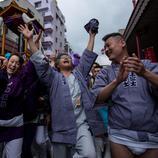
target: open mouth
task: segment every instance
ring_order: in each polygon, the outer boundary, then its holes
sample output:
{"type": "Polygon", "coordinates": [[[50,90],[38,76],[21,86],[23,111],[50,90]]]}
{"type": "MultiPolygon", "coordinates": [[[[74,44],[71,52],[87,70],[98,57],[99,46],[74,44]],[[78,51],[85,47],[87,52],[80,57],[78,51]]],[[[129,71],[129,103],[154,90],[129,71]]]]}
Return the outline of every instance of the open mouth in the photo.
{"type": "Polygon", "coordinates": [[[62,63],[68,63],[70,62],[66,60],[62,63]]]}
{"type": "Polygon", "coordinates": [[[109,57],[112,53],[112,50],[108,49],[110,50],[106,51],[106,55],[109,57]]]}
{"type": "Polygon", "coordinates": [[[16,70],[13,68],[9,68],[9,71],[14,72],[16,70]]]}
{"type": "Polygon", "coordinates": [[[111,51],[107,52],[106,53],[106,54],[109,58],[112,53],[111,52],[111,51]]]}

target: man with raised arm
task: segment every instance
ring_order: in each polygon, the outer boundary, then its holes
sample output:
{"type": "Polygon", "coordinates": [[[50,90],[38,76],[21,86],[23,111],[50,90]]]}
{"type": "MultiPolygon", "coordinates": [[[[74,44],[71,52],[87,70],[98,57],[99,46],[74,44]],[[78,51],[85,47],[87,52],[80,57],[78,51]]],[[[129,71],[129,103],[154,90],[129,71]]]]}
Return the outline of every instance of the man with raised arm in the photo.
{"type": "Polygon", "coordinates": [[[96,33],[89,32],[89,39],[87,47],[84,52],[80,60],[80,64],[73,69],[71,57],[67,54],[59,54],[56,59],[56,69],[52,68],[49,63],[46,57],[37,49],[36,45],[33,41],[33,32],[28,29],[27,25],[24,26],[20,25],[19,30],[24,36],[28,41],[30,48],[32,52],[31,60],[35,66],[37,73],[39,77],[48,88],[49,90],[51,109],[52,133],[51,139],[53,144],[53,154],[54,158],[77,158],[81,157],[90,158],[96,158],[95,149],[91,133],[90,131],[86,114],[92,106],[91,95],[87,87],[86,78],[97,56],[93,51],[95,37],[96,33]]]}

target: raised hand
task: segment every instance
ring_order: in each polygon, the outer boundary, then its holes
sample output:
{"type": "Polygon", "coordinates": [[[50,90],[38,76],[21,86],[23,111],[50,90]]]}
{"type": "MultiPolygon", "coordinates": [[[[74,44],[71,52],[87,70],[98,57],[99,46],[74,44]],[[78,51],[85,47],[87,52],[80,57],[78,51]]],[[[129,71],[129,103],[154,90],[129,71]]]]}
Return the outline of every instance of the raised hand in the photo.
{"type": "Polygon", "coordinates": [[[95,37],[97,33],[95,33],[91,30],[89,30],[89,34],[91,37],[95,37]]]}
{"type": "Polygon", "coordinates": [[[127,79],[129,72],[126,68],[124,64],[123,64],[126,59],[127,61],[127,57],[124,57],[121,63],[120,62],[120,66],[118,74],[116,78],[116,80],[119,84],[120,83],[127,79]]]}
{"type": "Polygon", "coordinates": [[[133,72],[140,76],[144,76],[142,75],[144,74],[146,70],[143,64],[139,58],[134,54],[132,54],[132,57],[129,57],[125,60],[123,62],[124,67],[126,67],[126,70],[129,72],[133,72]]]}
{"type": "Polygon", "coordinates": [[[38,49],[37,45],[33,40],[33,29],[31,30],[29,30],[27,25],[25,23],[24,27],[23,25],[18,26],[19,33],[20,31],[28,41],[31,52],[32,53],[34,53],[38,51],[38,49]]]}
{"type": "Polygon", "coordinates": [[[1,56],[0,57],[0,69],[5,69],[7,67],[8,61],[5,57],[1,56]]]}
{"type": "Polygon", "coordinates": [[[40,30],[39,34],[36,34],[33,38],[37,48],[39,49],[40,47],[40,41],[42,33],[42,30],[40,30]]]}
{"type": "Polygon", "coordinates": [[[29,39],[33,38],[33,29],[31,30],[29,30],[27,25],[25,23],[23,27],[23,25],[18,26],[18,31],[22,33],[23,34],[25,38],[29,40],[29,39]]]}

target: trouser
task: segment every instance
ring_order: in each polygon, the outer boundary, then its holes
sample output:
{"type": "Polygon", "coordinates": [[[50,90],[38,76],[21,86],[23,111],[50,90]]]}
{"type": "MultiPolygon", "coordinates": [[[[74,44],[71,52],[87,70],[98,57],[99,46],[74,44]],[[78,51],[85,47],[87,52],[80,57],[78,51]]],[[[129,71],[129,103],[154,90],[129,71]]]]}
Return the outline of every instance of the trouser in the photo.
{"type": "Polygon", "coordinates": [[[32,142],[33,144],[33,139],[34,139],[37,126],[36,124],[30,123],[29,124],[25,124],[24,127],[24,138],[23,143],[22,154],[22,158],[33,158],[31,148],[32,142]]]}
{"type": "Polygon", "coordinates": [[[53,157],[51,156],[52,152],[51,154],[52,150],[52,144],[50,143],[50,139],[49,139],[47,126],[41,125],[37,127],[35,139],[33,146],[34,154],[35,152],[34,157],[43,158],[53,157]]]}
{"type": "Polygon", "coordinates": [[[49,142],[47,142],[44,144],[39,146],[36,142],[33,143],[32,150],[33,154],[33,158],[53,158],[53,148],[51,142],[47,141],[49,142]]]}
{"type": "Polygon", "coordinates": [[[89,127],[86,125],[82,125],[78,128],[77,135],[77,141],[75,146],[73,146],[68,144],[58,143],[53,143],[53,158],[85,158],[96,158],[95,146],[94,145],[93,138],[90,131],[89,132],[89,127]]]}
{"type": "Polygon", "coordinates": [[[37,126],[36,134],[35,139],[36,143],[39,145],[45,144],[49,139],[47,126],[41,125],[39,126],[37,126]]]}
{"type": "Polygon", "coordinates": [[[72,145],[71,144],[57,143],[53,143],[53,158],[72,158],[73,152],[72,145]]]}
{"type": "Polygon", "coordinates": [[[3,150],[4,147],[4,143],[0,143],[0,158],[2,158],[3,150]]]}
{"type": "Polygon", "coordinates": [[[22,149],[23,139],[24,138],[17,138],[19,139],[15,139],[11,141],[5,143],[4,146],[3,154],[3,158],[21,158],[22,149]]]}

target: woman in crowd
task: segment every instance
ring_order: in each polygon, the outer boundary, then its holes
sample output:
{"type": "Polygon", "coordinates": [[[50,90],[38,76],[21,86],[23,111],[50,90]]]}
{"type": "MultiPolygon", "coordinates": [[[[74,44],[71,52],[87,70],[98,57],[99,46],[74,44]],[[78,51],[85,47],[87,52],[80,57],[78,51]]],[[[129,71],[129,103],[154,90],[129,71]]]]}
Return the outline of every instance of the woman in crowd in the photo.
{"type": "Polygon", "coordinates": [[[24,67],[23,65],[24,59],[17,53],[11,55],[6,66],[2,63],[6,63],[6,59],[4,57],[0,57],[1,62],[0,73],[0,142],[3,142],[4,144],[3,156],[7,158],[19,158],[21,157],[21,153],[23,140],[23,107],[24,95],[25,91],[30,84],[35,80],[37,79],[36,73],[32,63],[29,61],[24,67]]]}

